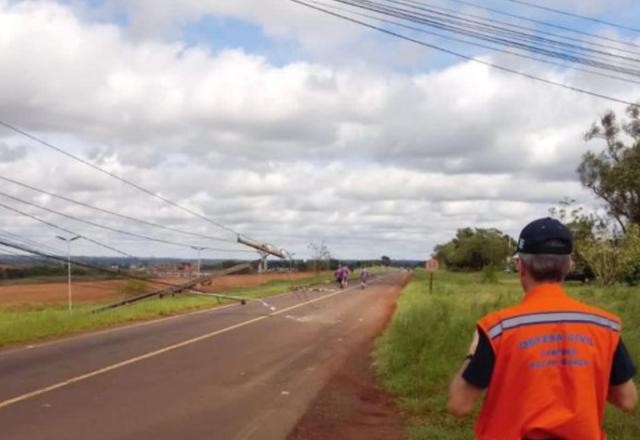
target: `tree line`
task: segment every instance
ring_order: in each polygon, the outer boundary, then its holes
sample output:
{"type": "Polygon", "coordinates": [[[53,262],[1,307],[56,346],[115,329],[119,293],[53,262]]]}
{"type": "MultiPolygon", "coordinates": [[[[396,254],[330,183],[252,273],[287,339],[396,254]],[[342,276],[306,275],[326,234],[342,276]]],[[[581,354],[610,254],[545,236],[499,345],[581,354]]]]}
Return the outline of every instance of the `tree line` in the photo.
{"type": "MultiPolygon", "coordinates": [[[[571,200],[560,201],[558,206],[550,209],[550,214],[560,219],[572,230],[575,242],[574,258],[577,270],[592,275],[604,284],[612,284],[621,282],[636,283],[640,281],[640,106],[633,105],[626,108],[626,118],[620,120],[612,110],[608,112],[592,125],[585,135],[585,141],[602,140],[605,144],[605,149],[597,153],[590,151],[584,154],[576,171],[583,186],[591,191],[603,204],[601,213],[588,212],[571,200]]],[[[480,270],[489,267],[504,267],[515,248],[515,240],[497,229],[458,229],[455,237],[447,243],[436,246],[434,255],[451,270],[466,271],[480,270]]]]}

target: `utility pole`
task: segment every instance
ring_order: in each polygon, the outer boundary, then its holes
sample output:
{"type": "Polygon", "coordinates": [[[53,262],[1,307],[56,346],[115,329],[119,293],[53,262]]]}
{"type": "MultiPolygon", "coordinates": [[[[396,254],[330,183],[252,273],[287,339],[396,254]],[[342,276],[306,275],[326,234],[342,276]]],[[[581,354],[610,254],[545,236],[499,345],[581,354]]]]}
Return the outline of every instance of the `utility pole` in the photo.
{"type": "Polygon", "coordinates": [[[68,284],[68,307],[69,313],[72,313],[72,300],[71,279],[71,275],[70,252],[70,248],[71,242],[81,238],[81,236],[77,235],[72,237],[55,236],[59,239],[66,242],[67,248],[68,284]]]}
{"type": "Polygon", "coordinates": [[[201,252],[206,249],[205,247],[193,246],[190,247],[195,250],[196,250],[198,254],[197,275],[196,274],[197,277],[201,276],[201,252]]]}
{"type": "Polygon", "coordinates": [[[258,270],[260,274],[261,273],[266,272],[268,267],[267,264],[267,256],[272,255],[282,259],[286,259],[286,251],[282,250],[275,249],[271,244],[265,243],[261,244],[248,239],[238,235],[236,240],[240,243],[253,248],[257,250],[257,251],[260,256],[260,262],[258,270]]]}

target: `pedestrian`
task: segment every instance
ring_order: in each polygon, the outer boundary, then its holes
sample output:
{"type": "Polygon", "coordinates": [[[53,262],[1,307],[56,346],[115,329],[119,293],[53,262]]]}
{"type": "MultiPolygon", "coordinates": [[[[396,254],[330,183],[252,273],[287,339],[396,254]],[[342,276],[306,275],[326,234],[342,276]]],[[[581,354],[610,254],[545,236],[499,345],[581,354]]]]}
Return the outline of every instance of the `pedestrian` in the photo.
{"type": "Polygon", "coordinates": [[[472,411],[475,401],[487,390],[476,424],[476,439],[481,440],[535,440],[554,439],[577,440],[604,440],[603,423],[606,400],[624,411],[632,411],[637,404],[637,389],[633,379],[636,369],[620,336],[621,322],[618,316],[570,298],[563,289],[563,282],[572,265],[573,240],[568,228],[555,219],[544,218],[533,221],[522,230],[517,247],[516,264],[524,294],[524,300],[517,305],[491,313],[479,321],[466,359],[450,385],[448,407],[455,416],[466,416],[472,411]]]}
{"type": "Polygon", "coordinates": [[[368,269],[366,267],[362,269],[360,273],[360,286],[363,290],[366,287],[369,275],[368,269]]]}
{"type": "Polygon", "coordinates": [[[346,286],[346,284],[348,277],[348,269],[346,265],[339,265],[338,269],[334,272],[335,277],[338,287],[342,289],[346,286]]]}

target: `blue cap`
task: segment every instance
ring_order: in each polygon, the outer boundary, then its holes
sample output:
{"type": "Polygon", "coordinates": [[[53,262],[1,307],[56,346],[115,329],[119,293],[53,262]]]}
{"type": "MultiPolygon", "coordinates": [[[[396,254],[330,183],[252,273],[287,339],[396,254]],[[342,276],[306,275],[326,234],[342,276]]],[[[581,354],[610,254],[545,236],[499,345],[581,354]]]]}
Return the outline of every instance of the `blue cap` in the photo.
{"type": "Polygon", "coordinates": [[[572,235],[569,229],[559,221],[552,218],[548,217],[535,220],[524,227],[520,234],[517,246],[516,253],[533,254],[544,254],[567,255],[571,254],[573,249],[573,242],[572,235]]]}

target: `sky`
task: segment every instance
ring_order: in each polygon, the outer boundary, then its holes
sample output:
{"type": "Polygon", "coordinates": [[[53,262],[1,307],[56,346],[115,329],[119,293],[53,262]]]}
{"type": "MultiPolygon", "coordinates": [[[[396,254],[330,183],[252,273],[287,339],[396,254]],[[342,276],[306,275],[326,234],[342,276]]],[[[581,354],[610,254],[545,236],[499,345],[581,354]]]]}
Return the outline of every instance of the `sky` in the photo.
{"type": "MultiPolygon", "coordinates": [[[[591,210],[602,205],[580,184],[576,169],[584,152],[602,150],[601,142],[584,142],[584,133],[597,118],[610,110],[623,114],[624,105],[540,83],[372,31],[311,10],[287,0],[202,0],[0,1],[0,120],[199,214],[189,214],[16,132],[0,127],[0,178],[4,178],[0,196],[0,237],[25,240],[51,252],[66,253],[65,243],[55,237],[84,236],[71,244],[73,255],[118,255],[195,258],[199,246],[204,258],[252,258],[256,255],[234,242],[238,233],[289,251],[296,258],[310,258],[309,244],[324,242],[335,258],[428,258],[436,244],[447,242],[461,227],[498,228],[515,236],[528,221],[544,215],[566,197],[591,210]],[[142,225],[51,196],[57,195],[148,222],[142,225]]],[[[530,62],[506,60],[501,55],[421,36],[426,41],[553,80],[630,101],[640,99],[640,86],[530,62]]],[[[535,3],[630,26],[640,19],[640,4],[631,0],[530,0],[535,3]]],[[[638,33],[562,16],[504,0],[491,0],[482,4],[588,32],[640,43],[638,33]]],[[[439,5],[467,11],[473,10],[449,0],[431,0],[439,5]]]]}

